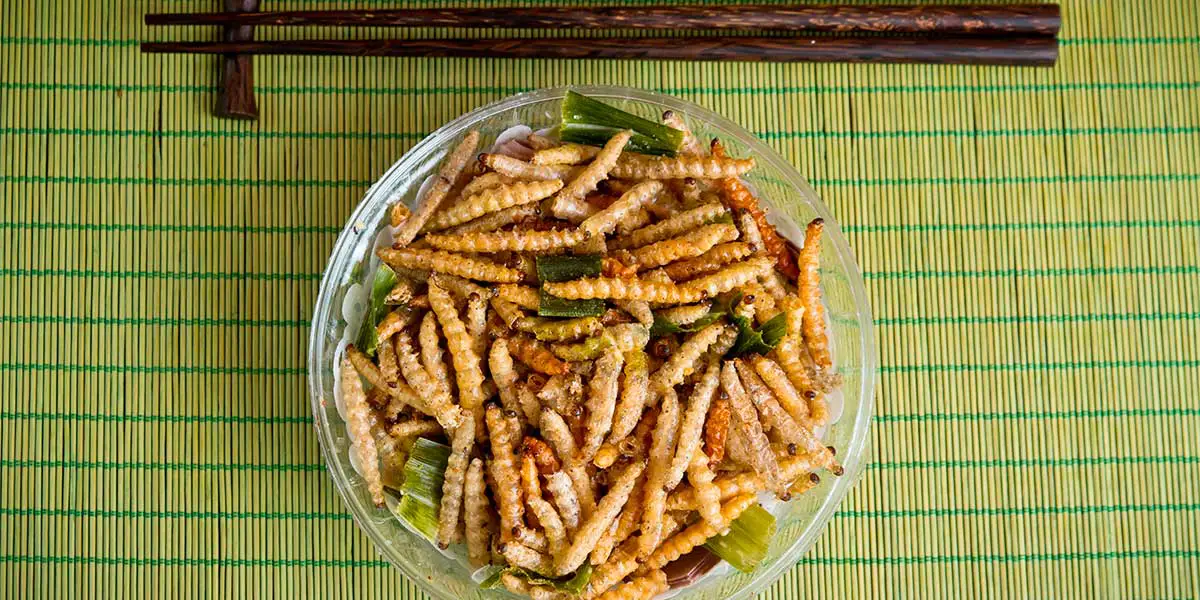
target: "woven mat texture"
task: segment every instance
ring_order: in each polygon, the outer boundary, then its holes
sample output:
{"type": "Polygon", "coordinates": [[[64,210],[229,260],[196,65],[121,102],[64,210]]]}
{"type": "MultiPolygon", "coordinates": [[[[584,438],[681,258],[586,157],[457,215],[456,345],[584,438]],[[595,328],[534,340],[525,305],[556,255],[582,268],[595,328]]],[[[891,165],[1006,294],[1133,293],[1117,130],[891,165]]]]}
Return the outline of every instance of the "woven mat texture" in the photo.
{"type": "MultiPolygon", "coordinates": [[[[0,32],[0,597],[104,597],[422,599],[421,591],[384,563],[348,517],[321,462],[305,385],[306,338],[320,274],[339,230],[371,181],[426,133],[465,111],[525,89],[572,84],[619,84],[663,91],[710,107],[760,135],[809,176],[848,234],[865,274],[878,328],[882,364],[869,468],[815,547],[763,599],[891,597],[1175,598],[1200,596],[1200,5],[1193,0],[1066,1],[1061,61],[1054,69],[526,60],[267,58],[255,62],[262,120],[247,124],[212,118],[217,61],[212,57],[142,56],[136,45],[142,39],[210,39],[212,30],[148,30],[142,12],[217,9],[213,0],[4,2],[0,32]]],[[[264,8],[394,6],[384,1],[264,0],[264,8]]],[[[292,35],[380,37],[382,31],[292,31],[292,35]]]]}

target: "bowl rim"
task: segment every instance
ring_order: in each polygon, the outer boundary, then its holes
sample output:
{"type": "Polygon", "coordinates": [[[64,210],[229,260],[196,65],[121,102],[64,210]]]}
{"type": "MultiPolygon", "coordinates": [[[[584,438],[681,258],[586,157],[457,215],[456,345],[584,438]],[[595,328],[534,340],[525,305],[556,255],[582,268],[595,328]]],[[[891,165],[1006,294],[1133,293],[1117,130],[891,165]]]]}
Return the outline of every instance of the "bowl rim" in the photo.
{"type": "Polygon", "coordinates": [[[716,128],[737,133],[758,159],[769,163],[803,194],[807,203],[825,223],[825,241],[834,245],[840,265],[846,274],[858,319],[861,359],[860,406],[847,449],[843,453],[845,474],[836,479],[811,523],[768,569],[755,573],[749,583],[728,598],[747,598],[777,581],[819,539],[839,505],[861,477],[868,462],[869,427],[873,415],[878,359],[874,325],[869,299],[855,255],[835,218],[806,178],[778,152],[736,122],[699,105],[661,93],[621,86],[594,85],[545,88],[511,95],[468,112],[436,129],[404,153],[366,192],[352,212],[337,239],[324,269],[310,327],[307,364],[310,402],[323,461],[340,497],[348,508],[357,527],[369,537],[380,555],[421,589],[434,597],[442,597],[442,591],[431,587],[423,576],[391,555],[390,545],[378,528],[369,525],[375,505],[368,506],[348,490],[349,473],[335,457],[332,435],[325,414],[327,408],[321,385],[321,348],[325,345],[322,318],[327,312],[345,273],[332,271],[332,265],[348,264],[364,225],[360,220],[380,203],[392,203],[392,189],[432,152],[447,149],[449,143],[481,119],[530,104],[560,99],[570,90],[599,98],[630,99],[666,106],[716,128]]]}

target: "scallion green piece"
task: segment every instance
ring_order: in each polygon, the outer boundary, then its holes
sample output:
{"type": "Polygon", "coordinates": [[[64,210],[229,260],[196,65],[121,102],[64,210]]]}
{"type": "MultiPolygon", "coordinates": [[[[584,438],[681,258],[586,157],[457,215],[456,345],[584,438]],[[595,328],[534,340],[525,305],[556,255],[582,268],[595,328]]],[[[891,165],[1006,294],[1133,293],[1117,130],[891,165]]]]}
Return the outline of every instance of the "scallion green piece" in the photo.
{"type": "Polygon", "coordinates": [[[376,327],[389,310],[385,303],[386,298],[392,289],[396,285],[397,279],[395,272],[386,264],[380,264],[372,283],[368,307],[361,326],[356,346],[368,355],[373,357],[378,343],[376,332],[376,327]]]}
{"type": "Polygon", "coordinates": [[[592,574],[592,568],[590,564],[584,563],[571,577],[554,579],[547,578],[531,571],[518,567],[505,567],[496,569],[479,585],[483,589],[495,589],[501,586],[501,578],[503,574],[508,573],[514,574],[531,585],[548,586],[557,591],[566,592],[574,596],[579,596],[590,581],[592,574]]]}
{"type": "Polygon", "coordinates": [[[686,326],[682,326],[666,319],[656,314],[654,322],[651,327],[649,335],[653,338],[676,333],[690,333],[698,331],[709,325],[719,319],[726,314],[725,310],[719,307],[714,307],[714,309],[707,314],[686,326]]]}
{"type": "Polygon", "coordinates": [[[605,311],[605,302],[601,299],[585,299],[581,300],[565,299],[548,294],[544,290],[540,290],[538,315],[544,317],[559,317],[576,318],[602,315],[605,311]]]}
{"type": "MultiPolygon", "coordinates": [[[[733,346],[728,353],[729,356],[738,356],[749,353],[767,354],[777,346],[780,340],[786,332],[786,318],[782,312],[766,322],[760,328],[755,329],[750,319],[737,315],[730,309],[729,314],[730,321],[738,328],[738,336],[733,346]]],[[[730,304],[731,308],[742,300],[738,294],[730,304]]]]}
{"type": "Polygon", "coordinates": [[[600,254],[588,254],[586,255],[570,255],[538,256],[535,261],[539,280],[543,282],[557,282],[568,281],[585,277],[595,277],[600,275],[602,270],[600,254]]]}
{"type": "Polygon", "coordinates": [[[625,150],[646,154],[674,156],[679,150],[685,137],[682,131],[642,118],[569,90],[562,104],[562,121],[559,133],[562,141],[601,146],[622,130],[632,130],[633,134],[625,150]]]}
{"type": "Polygon", "coordinates": [[[402,495],[394,513],[397,517],[432,542],[436,536],[444,476],[451,449],[447,446],[419,437],[414,444],[404,468],[404,481],[400,489],[402,495]]]}
{"type": "Polygon", "coordinates": [[[765,557],[776,530],[776,518],[758,504],[744,511],[731,525],[729,533],[708,539],[704,546],[714,554],[730,563],[734,568],[746,573],[752,572],[765,557]]]}

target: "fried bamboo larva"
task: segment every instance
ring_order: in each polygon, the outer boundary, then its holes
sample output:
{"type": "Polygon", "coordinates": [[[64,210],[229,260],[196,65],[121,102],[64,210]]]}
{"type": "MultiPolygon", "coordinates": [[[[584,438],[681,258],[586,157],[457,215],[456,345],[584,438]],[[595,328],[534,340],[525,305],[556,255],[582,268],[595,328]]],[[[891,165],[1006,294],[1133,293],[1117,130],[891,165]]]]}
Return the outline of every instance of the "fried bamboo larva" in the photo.
{"type": "Polygon", "coordinates": [[[390,387],[399,380],[399,372],[396,360],[395,350],[390,338],[383,338],[378,341],[377,351],[378,365],[384,382],[390,387]]]}
{"type": "Polygon", "coordinates": [[[640,567],[639,572],[647,572],[663,567],[702,544],[708,539],[718,534],[746,510],[756,503],[756,495],[747,493],[737,496],[725,502],[721,508],[721,516],[724,527],[715,527],[703,519],[668,539],[655,550],[640,567]]]}
{"type": "Polygon", "coordinates": [[[403,275],[397,274],[397,282],[385,298],[384,303],[388,305],[408,305],[417,294],[420,283],[414,279],[403,275]]]}
{"type": "Polygon", "coordinates": [[[727,213],[725,206],[719,202],[711,202],[683,212],[654,224],[636,230],[620,238],[616,238],[609,243],[613,249],[625,249],[639,247],[667,239],[691,230],[713,220],[722,215],[727,213]]]}
{"type": "Polygon", "coordinates": [[[747,211],[742,211],[735,217],[742,235],[742,239],[749,245],[753,252],[763,251],[764,247],[763,238],[760,230],[752,215],[747,211]]]}
{"type": "MultiPolygon", "coordinates": [[[[687,476],[694,492],[696,508],[704,521],[708,523],[715,529],[721,528],[726,525],[721,517],[720,508],[721,497],[720,490],[714,483],[715,475],[709,466],[709,458],[702,453],[696,452],[687,468],[687,476]]],[[[671,506],[670,498],[668,498],[667,507],[671,506]]]]}
{"type": "Polygon", "coordinates": [[[569,319],[547,320],[539,323],[530,328],[536,339],[543,342],[559,342],[576,340],[598,334],[605,328],[598,317],[580,317],[582,318],[569,319]]]}
{"type": "Polygon", "coordinates": [[[562,470],[557,470],[546,475],[546,487],[549,491],[560,514],[562,521],[568,532],[572,533],[578,528],[581,515],[580,503],[572,481],[568,475],[562,470]]]}
{"type": "Polygon", "coordinates": [[[536,151],[556,147],[559,143],[549,137],[536,132],[528,134],[525,144],[532,148],[536,151]]]}
{"type": "Polygon", "coordinates": [[[695,455],[699,454],[704,422],[719,385],[720,364],[714,360],[709,365],[688,399],[687,407],[683,415],[674,456],[667,471],[664,484],[665,489],[674,489],[679,483],[695,455]]]}
{"type": "Polygon", "coordinates": [[[385,503],[382,478],[379,469],[378,455],[374,438],[371,433],[371,409],[367,402],[362,383],[349,357],[343,357],[341,367],[341,389],[343,402],[346,408],[347,428],[350,435],[352,448],[357,456],[364,480],[376,506],[383,507],[385,503]]]}
{"type": "Polygon", "coordinates": [[[787,282],[779,272],[774,270],[771,270],[759,278],[759,282],[767,291],[776,303],[778,303],[790,294],[789,286],[787,282]]]}
{"type": "Polygon", "coordinates": [[[396,440],[402,442],[411,440],[411,438],[440,434],[444,432],[443,428],[436,420],[420,418],[403,421],[391,425],[388,431],[389,435],[396,440]]]}
{"type": "Polygon", "coordinates": [[[460,197],[465,199],[475,195],[487,189],[495,188],[501,185],[513,183],[513,179],[496,172],[487,172],[473,178],[467,182],[459,193],[460,197]]]}
{"type": "MultiPolygon", "coordinates": [[[[474,154],[480,138],[479,132],[472,129],[447,157],[439,170],[438,176],[423,199],[416,213],[403,220],[393,237],[397,247],[405,247],[412,241],[439,208],[459,177],[467,163],[474,154]]],[[[393,214],[393,226],[396,219],[393,214]]]]}
{"type": "Polygon", "coordinates": [[[625,146],[633,134],[630,130],[619,132],[608,140],[591,162],[559,192],[555,195],[551,203],[551,213],[558,218],[579,222],[585,219],[589,213],[584,197],[595,190],[598,183],[607,177],[609,172],[617,162],[625,146]]]}
{"type": "Polygon", "coordinates": [[[523,568],[548,577],[553,577],[555,572],[553,559],[548,555],[515,541],[509,541],[501,544],[500,551],[509,565],[523,568]]]}
{"type": "Polygon", "coordinates": [[[671,323],[681,326],[687,326],[708,315],[711,311],[711,303],[703,303],[677,306],[661,310],[657,313],[661,318],[671,323]]]}
{"type": "Polygon", "coordinates": [[[598,596],[596,600],[649,600],[669,589],[667,577],[663,570],[656,569],[611,589],[598,596]]]}
{"type": "MultiPolygon", "coordinates": [[[[616,300],[614,304],[631,315],[640,323],[648,327],[653,324],[654,316],[652,311],[648,303],[643,301],[634,301],[616,300]]],[[[630,276],[636,276],[636,271],[630,276]]]]}
{"type": "Polygon", "coordinates": [[[577,230],[549,230],[545,231],[527,230],[506,231],[475,233],[458,233],[451,235],[429,234],[425,238],[432,247],[449,251],[477,253],[495,253],[504,251],[527,252],[543,252],[551,250],[559,250],[575,246],[586,239],[587,233],[577,230]]]}
{"type": "Polygon", "coordinates": [[[412,407],[425,414],[431,414],[431,409],[428,403],[404,381],[386,382],[378,368],[368,357],[352,345],[346,347],[346,354],[357,372],[373,386],[386,391],[393,399],[412,407]]]}
{"type": "Polygon", "coordinates": [[[697,156],[661,157],[632,154],[623,154],[610,172],[610,176],[621,179],[680,179],[690,177],[700,179],[709,179],[737,177],[753,169],[755,162],[753,158],[737,159],[697,156]]]}
{"type": "Polygon", "coordinates": [[[444,549],[457,540],[460,530],[459,526],[464,485],[464,479],[468,464],[469,455],[474,446],[475,438],[475,423],[473,419],[464,416],[462,423],[453,433],[451,437],[452,448],[445,473],[442,491],[443,493],[438,514],[438,528],[436,537],[438,546],[444,549]]]}
{"type": "Polygon", "coordinates": [[[438,214],[430,223],[430,230],[435,231],[466,223],[487,214],[496,212],[516,206],[532,204],[550,196],[562,188],[562,181],[557,179],[545,181],[519,181],[483,190],[475,195],[468,197],[446,210],[438,214]]]}
{"type": "Polygon", "coordinates": [[[712,465],[720,464],[724,458],[726,442],[730,424],[731,408],[727,399],[719,398],[713,402],[706,420],[704,433],[705,441],[705,451],[712,465]]]}
{"type": "Polygon", "coordinates": [[[536,151],[530,162],[534,165],[576,165],[590,161],[602,151],[599,147],[570,143],[565,143],[560,145],[536,151]]]}
{"type": "Polygon", "coordinates": [[[601,536],[615,518],[627,501],[637,479],[646,467],[640,462],[629,465],[616,477],[606,495],[597,503],[594,511],[581,524],[569,548],[555,562],[555,573],[560,576],[573,572],[583,563],[601,536]]]}
{"type": "Polygon", "coordinates": [[[514,357],[536,371],[549,375],[564,375],[569,371],[569,367],[542,344],[533,338],[523,335],[515,335],[509,338],[508,344],[510,352],[514,357]]]}
{"type": "Polygon", "coordinates": [[[732,241],[738,237],[737,229],[732,225],[721,222],[702,226],[679,236],[637,248],[631,252],[635,266],[643,270],[665,265],[680,260],[698,257],[719,244],[732,241]]]}
{"type": "Polygon", "coordinates": [[[610,326],[605,329],[604,334],[618,350],[624,352],[643,349],[649,342],[649,326],[638,323],[623,323],[610,326]]]}
{"type": "Polygon", "coordinates": [[[467,222],[441,231],[442,235],[461,235],[471,233],[478,233],[493,232],[507,226],[519,223],[538,214],[537,204],[528,204],[515,206],[495,212],[489,213],[467,222]]]}
{"type": "Polygon", "coordinates": [[[441,345],[441,338],[435,312],[430,311],[425,313],[419,330],[418,341],[420,348],[420,357],[422,365],[434,381],[438,383],[447,394],[451,394],[453,389],[441,345]]]}
{"type": "Polygon", "coordinates": [[[706,298],[705,293],[699,290],[685,289],[670,282],[654,282],[636,279],[602,278],[586,278],[563,282],[545,283],[544,288],[547,293],[564,299],[581,299],[604,298],[619,300],[638,300],[653,302],[677,304],[695,302],[706,298]]]}
{"type": "Polygon", "coordinates": [[[651,392],[657,392],[681,384],[685,377],[694,371],[699,360],[705,352],[723,333],[727,327],[724,323],[714,322],[687,338],[680,346],[651,377],[651,392]]]}
{"type": "Polygon", "coordinates": [[[668,186],[663,186],[658,193],[650,197],[644,204],[645,209],[651,213],[652,217],[659,220],[667,218],[682,211],[682,207],[672,188],[668,186]]]}
{"type": "Polygon", "coordinates": [[[777,270],[792,279],[797,276],[797,264],[787,241],[781,237],[775,228],[768,220],[758,201],[742,181],[735,177],[720,180],[719,185],[730,208],[743,211],[758,232],[761,240],[761,246],[773,259],[777,270]]]}
{"type": "Polygon", "coordinates": [[[562,375],[550,376],[537,394],[539,400],[545,405],[562,415],[566,415],[569,409],[577,405],[583,396],[583,388],[581,376],[575,372],[562,375]]]}
{"type": "Polygon", "coordinates": [[[798,279],[798,294],[804,307],[803,322],[803,339],[808,351],[817,367],[822,370],[832,369],[832,358],[825,329],[825,310],[821,300],[819,261],[820,242],[823,230],[823,220],[819,218],[809,223],[806,229],[806,238],[799,257],[800,273],[798,279]]]}
{"type": "Polygon", "coordinates": [[[619,390],[620,376],[624,360],[623,355],[615,348],[610,348],[595,362],[593,375],[590,380],[586,406],[587,410],[587,428],[583,443],[579,450],[581,463],[590,461],[606,436],[611,430],[619,390]]]}
{"type": "Polygon", "coordinates": [[[595,508],[595,494],[592,481],[582,464],[574,460],[577,453],[575,439],[569,427],[560,414],[548,408],[544,408],[539,418],[542,434],[554,448],[556,453],[564,462],[564,470],[571,480],[580,504],[580,513],[583,518],[587,518],[595,508]]]}
{"type": "Polygon", "coordinates": [[[721,375],[722,388],[729,398],[734,417],[731,427],[736,427],[747,444],[748,458],[751,462],[750,466],[769,483],[769,487],[779,495],[786,493],[786,487],[780,478],[779,467],[759,420],[758,413],[741,383],[735,366],[730,360],[723,364],[721,375]]]}
{"type": "Polygon", "coordinates": [[[392,196],[395,200],[392,206],[389,216],[389,224],[394,228],[398,228],[402,226],[404,222],[412,216],[411,210],[400,200],[398,196],[392,196]]]}
{"type": "Polygon", "coordinates": [[[667,491],[665,487],[666,479],[679,434],[680,407],[677,395],[672,387],[661,391],[661,410],[652,437],[646,481],[644,487],[644,502],[639,543],[639,555],[648,556],[661,541],[662,521],[667,491]]]}
{"type": "Polygon", "coordinates": [[[581,171],[581,167],[577,167],[565,165],[535,165],[515,158],[500,154],[483,154],[480,158],[485,166],[500,174],[516,180],[549,181],[557,180],[564,181],[572,179],[581,171]]]}
{"type": "Polygon", "coordinates": [[[754,315],[754,320],[760,324],[763,324],[781,313],[777,305],[773,295],[768,292],[760,282],[766,278],[759,278],[761,280],[748,283],[741,288],[745,298],[753,297],[755,306],[754,315]]]}
{"type": "Polygon", "coordinates": [[[556,510],[542,497],[539,474],[533,458],[529,456],[524,456],[521,461],[521,483],[523,487],[526,505],[542,526],[547,538],[549,554],[553,557],[560,555],[564,547],[566,536],[566,529],[556,510]]]}
{"type": "Polygon", "coordinates": [[[441,285],[436,277],[430,280],[428,292],[432,309],[436,314],[447,341],[447,345],[454,368],[460,404],[475,420],[478,434],[482,436],[484,395],[482,386],[484,379],[480,364],[480,356],[476,353],[474,340],[468,332],[449,293],[441,285]]]}
{"type": "Polygon", "coordinates": [[[803,422],[814,430],[826,424],[829,418],[827,404],[812,376],[813,367],[811,360],[798,337],[789,334],[784,336],[772,355],[787,374],[788,378],[807,401],[808,416],[803,422]]]}
{"type": "Polygon", "coordinates": [[[792,418],[801,423],[805,423],[809,416],[808,405],[789,379],[785,370],[777,363],[769,358],[759,355],[755,355],[750,360],[756,372],[775,395],[779,402],[792,418]]]}
{"type": "Polygon", "coordinates": [[[538,552],[546,552],[548,549],[548,542],[544,532],[540,529],[533,529],[529,527],[519,526],[514,530],[511,541],[521,544],[538,552]]]}
{"type": "Polygon", "coordinates": [[[451,431],[459,425],[461,415],[448,393],[428,373],[420,363],[417,352],[413,347],[413,341],[407,331],[399,331],[395,337],[397,358],[402,372],[415,391],[428,405],[428,414],[433,415],[447,431],[451,431]]]}
{"type": "Polygon", "coordinates": [[[765,425],[777,430],[784,441],[795,444],[815,459],[818,464],[836,475],[841,475],[844,470],[833,454],[809,429],[793,418],[778,403],[774,395],[752,368],[739,360],[735,361],[737,369],[747,393],[757,407],[765,425]]]}
{"type": "Polygon", "coordinates": [[[655,196],[663,192],[663,183],[656,181],[647,181],[638,184],[623,194],[618,200],[607,207],[584,220],[579,228],[590,235],[606,235],[613,232],[619,224],[623,223],[655,196]]]}
{"type": "Polygon", "coordinates": [[[490,301],[491,306],[504,324],[509,329],[517,329],[517,324],[530,319],[517,305],[498,297],[493,297],[490,301]]]}
{"type": "Polygon", "coordinates": [[[648,358],[645,352],[640,349],[634,349],[624,353],[624,364],[619,401],[615,410],[612,428],[608,440],[609,444],[616,445],[626,438],[635,427],[646,405],[649,381],[648,358]]]}
{"type": "Polygon", "coordinates": [[[540,303],[540,298],[537,290],[531,287],[519,285],[507,284],[496,287],[497,297],[517,305],[524,309],[536,311],[539,307],[540,303]]]}
{"type": "MultiPolygon", "coordinates": [[[[756,494],[766,488],[766,484],[761,476],[751,471],[743,471],[718,477],[712,482],[717,488],[721,502],[741,494],[748,493],[756,494]]],[[[801,478],[805,478],[818,466],[810,455],[789,456],[786,452],[778,456],[781,476],[785,482],[793,482],[801,478]]],[[[678,511],[699,510],[699,500],[694,486],[681,486],[669,495],[666,505],[667,511],[678,511]]]]}
{"type": "Polygon", "coordinates": [[[504,418],[502,411],[497,404],[489,404],[485,410],[485,419],[490,435],[492,454],[489,466],[495,485],[493,492],[499,511],[502,540],[509,539],[514,529],[522,525],[523,505],[521,501],[521,491],[513,453],[514,438],[504,418]]]}
{"type": "Polygon", "coordinates": [[[465,476],[464,491],[464,517],[466,544],[470,563],[475,568],[481,567],[489,562],[490,554],[488,549],[489,539],[487,526],[488,514],[488,501],[485,491],[483,464],[479,457],[471,460],[465,476]]]}
{"type": "Polygon", "coordinates": [[[654,220],[651,212],[644,207],[635,211],[629,216],[616,225],[615,234],[622,236],[626,236],[633,232],[650,224],[654,220]]]}
{"type": "Polygon", "coordinates": [[[666,110],[662,116],[662,121],[664,125],[683,132],[683,141],[680,147],[678,154],[682,156],[702,156],[705,152],[704,146],[693,133],[690,128],[679,114],[672,110],[666,110]]]}
{"type": "Polygon", "coordinates": [[[639,564],[636,539],[630,539],[619,546],[606,561],[599,564],[593,572],[588,588],[581,597],[582,600],[591,600],[604,593],[634,572],[639,564]]]}
{"type": "Polygon", "coordinates": [[[527,424],[531,427],[535,429],[540,427],[541,406],[534,392],[527,385],[519,384],[516,390],[521,410],[524,413],[527,424]]]}
{"type": "MultiPolygon", "coordinates": [[[[488,303],[484,296],[477,294],[472,294],[467,299],[465,310],[465,325],[468,335],[470,336],[475,355],[482,361],[487,351],[487,313],[488,303]]],[[[486,390],[488,381],[484,381],[485,395],[491,395],[486,390]]]]}
{"type": "Polygon", "coordinates": [[[413,318],[413,312],[398,309],[390,311],[379,323],[376,327],[376,338],[381,340],[391,338],[399,330],[407,326],[413,318]]]}
{"type": "Polygon", "coordinates": [[[769,258],[762,256],[757,256],[744,261],[733,263],[712,274],[679,284],[681,288],[710,297],[735,289],[755,280],[764,273],[773,267],[769,258]]]}
{"type": "Polygon", "coordinates": [[[746,242],[735,241],[718,244],[707,251],[691,259],[678,261],[663,267],[662,271],[674,281],[683,281],[714,273],[729,264],[743,259],[754,253],[746,242]]]}
{"type": "Polygon", "coordinates": [[[501,403],[505,410],[516,413],[521,421],[522,428],[529,418],[522,405],[519,395],[518,377],[514,367],[513,360],[508,350],[507,339],[499,338],[493,342],[488,356],[490,374],[497,387],[501,403]]]}
{"type": "Polygon", "coordinates": [[[388,265],[442,272],[470,279],[503,283],[515,283],[522,280],[523,274],[519,271],[491,262],[458,254],[436,250],[411,248],[398,249],[386,248],[379,251],[379,255],[388,265]]]}

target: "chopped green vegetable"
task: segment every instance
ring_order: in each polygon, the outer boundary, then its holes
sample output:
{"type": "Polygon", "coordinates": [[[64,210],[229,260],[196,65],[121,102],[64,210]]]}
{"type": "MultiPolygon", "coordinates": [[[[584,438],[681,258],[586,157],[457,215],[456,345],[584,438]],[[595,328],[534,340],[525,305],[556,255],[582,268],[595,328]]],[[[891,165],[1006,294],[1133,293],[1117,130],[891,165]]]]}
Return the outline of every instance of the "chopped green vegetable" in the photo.
{"type": "Polygon", "coordinates": [[[703,546],[714,554],[730,563],[734,568],[746,573],[752,572],[765,557],[776,530],[776,518],[758,504],[743,512],[731,525],[729,532],[709,539],[703,546]]]}
{"type": "Polygon", "coordinates": [[[568,255],[538,256],[535,261],[539,280],[543,282],[562,282],[587,277],[599,276],[602,270],[601,263],[601,256],[597,254],[589,254],[585,255],[568,255]]]}
{"type": "Polygon", "coordinates": [[[444,477],[451,449],[447,446],[422,438],[418,438],[412,448],[409,458],[404,467],[404,481],[400,489],[402,496],[394,512],[397,517],[420,533],[429,541],[433,543],[438,527],[438,514],[440,507],[444,477]]]}
{"type": "Polygon", "coordinates": [[[682,326],[667,320],[656,314],[654,322],[651,327],[650,334],[651,338],[677,333],[690,333],[698,331],[716,321],[728,312],[715,306],[712,311],[687,326],[682,326]]]}
{"type": "Polygon", "coordinates": [[[592,565],[585,563],[572,576],[555,579],[547,578],[541,575],[519,567],[510,567],[496,568],[479,586],[484,589],[494,589],[501,586],[501,576],[505,573],[511,573],[524,580],[531,585],[548,586],[557,591],[566,592],[574,596],[579,596],[590,581],[592,574],[592,565]]]}
{"type": "Polygon", "coordinates": [[[647,154],[674,156],[682,145],[685,136],[682,131],[642,118],[569,90],[562,104],[562,122],[559,133],[562,141],[601,146],[618,132],[628,129],[634,133],[625,149],[629,151],[647,154]]]}
{"type": "Polygon", "coordinates": [[[730,213],[724,212],[710,220],[705,224],[734,224],[733,217],[730,213]]]}
{"type": "Polygon", "coordinates": [[[554,354],[561,359],[570,362],[576,362],[596,359],[614,343],[611,337],[604,334],[592,337],[574,344],[561,344],[553,347],[554,354]]]}
{"type": "Polygon", "coordinates": [[[378,342],[375,328],[389,310],[385,303],[386,298],[398,280],[395,273],[387,264],[380,264],[374,276],[369,299],[369,304],[362,323],[356,345],[361,350],[370,356],[374,356],[378,342]]]}
{"type": "Polygon", "coordinates": [[[749,353],[767,354],[777,346],[780,340],[786,332],[786,318],[782,313],[769,320],[758,329],[754,328],[752,320],[739,315],[732,309],[742,301],[742,293],[735,293],[722,299],[718,298],[714,303],[713,311],[720,311],[728,315],[730,322],[738,328],[738,336],[734,344],[726,356],[734,357],[749,353]]]}
{"type": "Polygon", "coordinates": [[[605,311],[605,302],[601,299],[590,299],[580,300],[564,299],[548,294],[543,290],[539,290],[539,302],[538,315],[545,317],[561,317],[576,318],[602,315],[605,311]]]}

